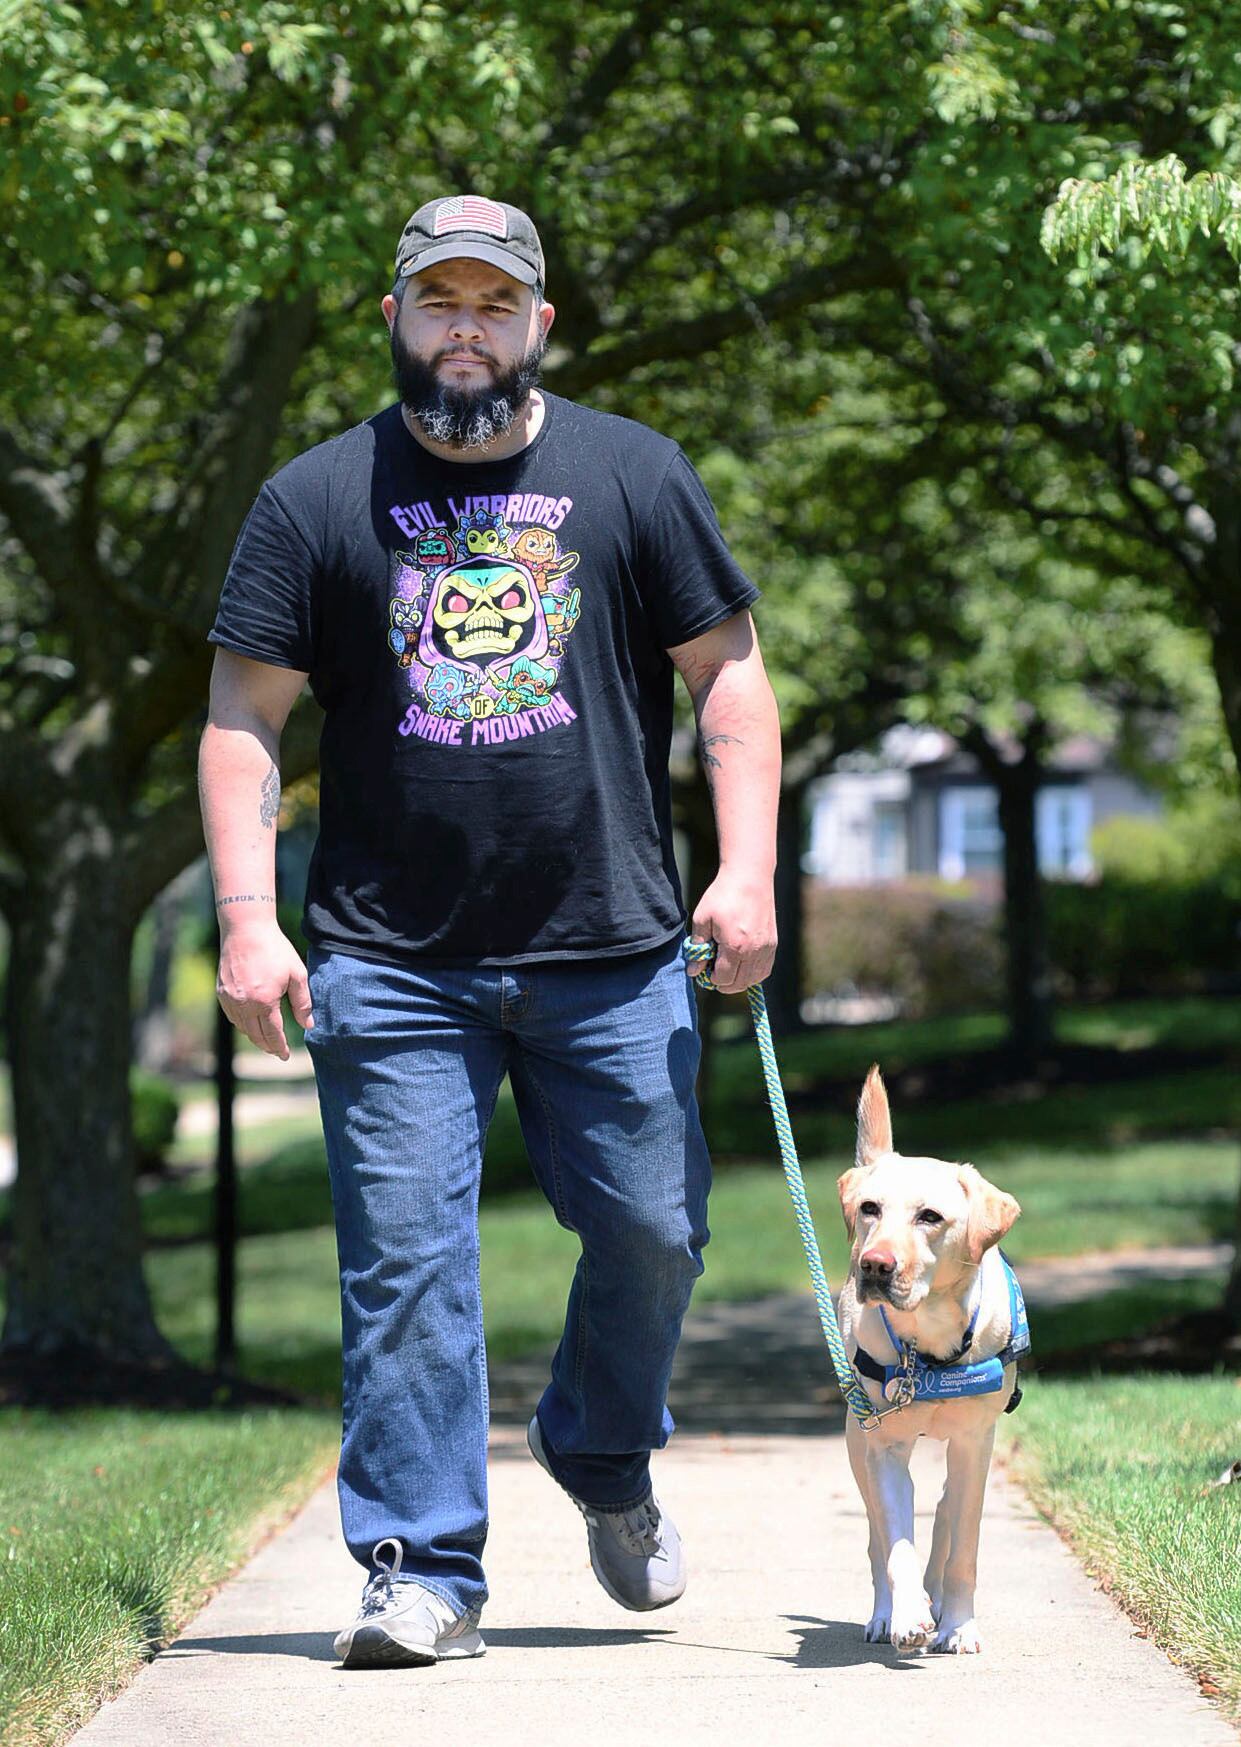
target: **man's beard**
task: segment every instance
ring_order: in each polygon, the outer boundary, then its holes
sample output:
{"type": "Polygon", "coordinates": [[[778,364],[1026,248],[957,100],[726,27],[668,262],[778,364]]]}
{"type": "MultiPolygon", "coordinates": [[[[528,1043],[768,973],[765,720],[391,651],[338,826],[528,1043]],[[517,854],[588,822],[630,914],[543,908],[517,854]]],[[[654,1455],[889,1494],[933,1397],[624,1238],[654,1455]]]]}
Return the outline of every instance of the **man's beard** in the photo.
{"type": "MultiPolygon", "coordinates": [[[[429,441],[464,450],[481,448],[508,432],[540,379],[540,366],[546,351],[546,339],[540,334],[523,359],[505,371],[495,373],[490,383],[474,388],[454,388],[443,385],[436,370],[443,357],[466,350],[460,346],[445,348],[429,362],[416,355],[393,330],[391,337],[394,382],[401,401],[429,441]]],[[[469,348],[471,355],[483,357],[494,370],[494,360],[478,348],[469,348]]]]}

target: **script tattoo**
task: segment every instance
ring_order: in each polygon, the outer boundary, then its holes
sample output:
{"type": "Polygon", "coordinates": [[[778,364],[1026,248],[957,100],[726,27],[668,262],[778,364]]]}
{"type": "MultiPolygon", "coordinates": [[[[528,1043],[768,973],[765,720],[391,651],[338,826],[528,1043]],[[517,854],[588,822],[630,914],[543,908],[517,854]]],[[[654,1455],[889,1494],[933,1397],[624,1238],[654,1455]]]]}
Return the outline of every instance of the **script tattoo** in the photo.
{"type": "Polygon", "coordinates": [[[261,785],[260,798],[260,818],[262,825],[269,828],[274,826],[278,818],[280,799],[280,779],[277,767],[272,763],[261,785]]]}
{"type": "Polygon", "coordinates": [[[720,769],[720,757],[712,752],[711,748],[720,744],[745,745],[744,741],[738,737],[722,733],[718,733],[700,739],[700,752],[704,765],[710,769],[720,769]]]}
{"type": "Polygon", "coordinates": [[[232,894],[216,900],[216,908],[222,908],[229,905],[245,903],[276,903],[274,896],[262,894],[232,894]]]}

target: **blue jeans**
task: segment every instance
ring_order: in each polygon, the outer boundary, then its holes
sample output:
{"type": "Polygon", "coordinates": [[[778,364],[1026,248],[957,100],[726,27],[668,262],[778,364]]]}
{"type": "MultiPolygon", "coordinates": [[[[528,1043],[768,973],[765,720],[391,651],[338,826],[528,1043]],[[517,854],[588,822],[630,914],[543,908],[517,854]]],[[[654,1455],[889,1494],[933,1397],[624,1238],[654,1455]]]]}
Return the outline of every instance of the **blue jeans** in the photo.
{"type": "Polygon", "coordinates": [[[404,967],[311,950],[309,966],[314,1025],[306,1035],[318,1083],[334,1206],[342,1302],[343,1422],[338,1487],[345,1541],[354,1557],[370,1570],[374,1545],[391,1536],[403,1545],[401,1577],[419,1580],[463,1613],[480,1609],[487,1593],[481,1558],[487,1531],[487,1384],[479,1273],[477,1207],[483,1146],[503,1075],[508,1071],[533,1171],[559,1222],[580,1237],[581,1250],[549,1384],[537,1409],[552,1471],[574,1495],[595,1506],[620,1509],[639,1500],[649,1483],[649,1456],[674,1430],[665,1399],[684,1312],[702,1264],[710,1167],[693,1091],[700,1050],[694,998],[677,939],[656,950],[618,959],[498,968],[404,967]]]}

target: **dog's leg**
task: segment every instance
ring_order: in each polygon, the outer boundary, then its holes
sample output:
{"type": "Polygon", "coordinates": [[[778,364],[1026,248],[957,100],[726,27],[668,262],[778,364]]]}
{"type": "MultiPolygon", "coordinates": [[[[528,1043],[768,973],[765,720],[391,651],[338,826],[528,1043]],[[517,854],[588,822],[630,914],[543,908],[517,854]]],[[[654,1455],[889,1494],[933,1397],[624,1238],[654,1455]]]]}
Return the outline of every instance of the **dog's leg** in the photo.
{"type": "Polygon", "coordinates": [[[944,1502],[950,1527],[950,1545],[943,1573],[943,1598],[934,1650],[941,1653],[970,1654],[979,1652],[980,1642],[974,1615],[974,1596],[982,1508],[995,1433],[994,1422],[975,1435],[949,1438],[947,1456],[947,1479],[944,1502]]]}
{"type": "Polygon", "coordinates": [[[944,1571],[951,1543],[951,1512],[948,1483],[947,1478],[936,1510],[930,1554],[924,1575],[924,1585],[930,1601],[933,1615],[938,1623],[942,1615],[944,1571]]]}
{"type": "Polygon", "coordinates": [[[914,1545],[914,1496],[909,1464],[914,1439],[902,1441],[872,1442],[865,1447],[870,1493],[887,1548],[886,1572],[892,1595],[889,1640],[897,1650],[910,1651],[926,1646],[934,1634],[936,1625],[921,1579],[921,1572],[914,1545]]]}
{"type": "Polygon", "coordinates": [[[882,1526],[870,1489],[865,1442],[867,1436],[851,1413],[846,1422],[846,1445],[852,1471],[867,1514],[869,1535],[868,1546],[873,1588],[873,1613],[864,1631],[865,1642],[887,1641],[890,1635],[891,1607],[891,1591],[887,1574],[887,1547],[882,1530],[882,1526]]]}

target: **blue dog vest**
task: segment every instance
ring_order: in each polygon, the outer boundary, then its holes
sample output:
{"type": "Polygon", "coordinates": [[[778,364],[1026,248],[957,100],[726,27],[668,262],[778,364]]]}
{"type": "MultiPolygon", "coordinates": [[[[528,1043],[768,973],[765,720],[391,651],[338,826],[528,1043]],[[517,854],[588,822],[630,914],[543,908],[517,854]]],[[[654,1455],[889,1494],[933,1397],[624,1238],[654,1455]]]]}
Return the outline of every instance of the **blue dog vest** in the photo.
{"type": "MultiPolygon", "coordinates": [[[[978,1314],[977,1306],[965,1331],[960,1351],[948,1359],[933,1359],[914,1353],[913,1402],[921,1402],[956,1399],[997,1392],[1003,1387],[1005,1366],[1030,1350],[1031,1345],[1027,1315],[1022,1291],[1013,1269],[1001,1252],[1000,1258],[1006,1273],[1010,1311],[1010,1334],[1006,1346],[995,1356],[965,1365],[959,1362],[970,1347],[978,1314]]],[[[890,1384],[906,1375],[905,1364],[884,1365],[859,1346],[853,1363],[861,1375],[883,1384],[886,1396],[890,1384]]],[[[905,1344],[895,1334],[881,1305],[880,1313],[894,1350],[905,1355],[905,1344]]],[[[1004,1412],[1013,1412],[1021,1398],[1021,1389],[1015,1388],[1004,1412]]]]}

